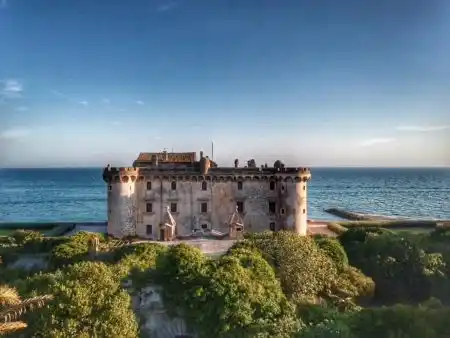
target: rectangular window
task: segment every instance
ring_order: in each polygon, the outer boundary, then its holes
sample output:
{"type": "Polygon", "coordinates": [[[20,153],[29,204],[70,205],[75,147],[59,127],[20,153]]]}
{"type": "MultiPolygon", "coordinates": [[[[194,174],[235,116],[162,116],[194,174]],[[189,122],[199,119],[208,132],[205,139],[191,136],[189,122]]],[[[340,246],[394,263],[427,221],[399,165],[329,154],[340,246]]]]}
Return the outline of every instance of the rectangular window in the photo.
{"type": "Polygon", "coordinates": [[[204,202],[202,203],[201,204],[201,213],[207,213],[208,211],[207,204],[208,203],[204,202]]]}
{"type": "Polygon", "coordinates": [[[171,185],[171,189],[174,190],[176,190],[177,186],[176,182],[174,181],[172,181],[171,185]]]}
{"type": "Polygon", "coordinates": [[[269,213],[274,214],[276,213],[276,203],[271,201],[269,203],[269,213]]]}
{"type": "Polygon", "coordinates": [[[170,206],[170,211],[174,213],[178,212],[177,211],[177,203],[171,203],[170,206]]]}
{"type": "Polygon", "coordinates": [[[204,181],[202,183],[202,190],[205,191],[207,190],[207,183],[208,182],[204,181]]]}
{"type": "Polygon", "coordinates": [[[149,213],[153,212],[152,203],[147,203],[146,206],[146,212],[149,213]]]}
{"type": "Polygon", "coordinates": [[[147,182],[147,190],[151,190],[152,188],[152,182],[148,181],[150,182],[147,182]]]}
{"type": "Polygon", "coordinates": [[[147,235],[151,235],[152,233],[152,225],[146,225],[146,233],[147,235]]]}
{"type": "Polygon", "coordinates": [[[275,231],[275,223],[273,222],[271,222],[269,226],[269,227],[271,231],[275,231]]]}
{"type": "Polygon", "coordinates": [[[237,181],[237,186],[238,190],[242,190],[243,188],[243,182],[239,181],[238,183],[237,181]]]}
{"type": "Polygon", "coordinates": [[[237,210],[239,213],[243,213],[244,211],[244,202],[242,201],[237,201],[237,210]]]}
{"type": "Polygon", "coordinates": [[[307,213],[306,212],[306,209],[303,209],[303,214],[307,213]]]}
{"type": "Polygon", "coordinates": [[[272,181],[270,183],[270,190],[275,190],[275,183],[276,182],[272,181]]]}
{"type": "Polygon", "coordinates": [[[281,215],[284,215],[285,213],[285,209],[283,208],[282,207],[280,211],[281,215]]]}
{"type": "Polygon", "coordinates": [[[202,223],[201,228],[205,230],[206,229],[208,229],[208,224],[203,224],[202,223]]]}
{"type": "Polygon", "coordinates": [[[109,188],[109,192],[110,191],[112,190],[112,186],[110,184],[108,188],[109,188]]]}

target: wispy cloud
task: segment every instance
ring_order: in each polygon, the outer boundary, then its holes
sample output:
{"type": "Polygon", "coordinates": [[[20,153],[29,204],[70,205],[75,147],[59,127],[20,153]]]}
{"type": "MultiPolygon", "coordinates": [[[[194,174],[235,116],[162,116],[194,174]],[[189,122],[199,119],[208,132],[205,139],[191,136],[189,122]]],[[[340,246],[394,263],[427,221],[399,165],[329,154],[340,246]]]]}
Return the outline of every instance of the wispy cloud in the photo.
{"type": "Polygon", "coordinates": [[[21,97],[21,95],[23,91],[23,85],[19,80],[15,79],[7,79],[0,82],[2,85],[0,92],[0,96],[7,98],[14,98],[21,97]]]}
{"type": "Polygon", "coordinates": [[[360,144],[360,146],[365,147],[373,146],[375,145],[389,143],[393,142],[396,140],[393,138],[374,138],[372,139],[368,139],[364,141],[360,144]]]}
{"type": "Polygon", "coordinates": [[[24,106],[18,106],[20,107],[16,107],[15,110],[17,111],[21,111],[21,112],[23,111],[27,111],[28,109],[28,107],[24,106]]]}
{"type": "Polygon", "coordinates": [[[178,5],[178,3],[174,1],[170,1],[166,3],[164,3],[159,5],[156,9],[157,12],[164,12],[169,11],[175,9],[178,5]]]}
{"type": "Polygon", "coordinates": [[[135,101],[135,103],[139,105],[144,105],[144,102],[140,100],[135,101]]]}
{"type": "Polygon", "coordinates": [[[86,106],[90,103],[88,101],[84,100],[78,100],[68,95],[56,90],[50,90],[50,92],[56,96],[67,100],[68,101],[85,106],[86,106]]]}
{"type": "Polygon", "coordinates": [[[0,132],[0,138],[2,139],[6,139],[10,140],[15,139],[20,139],[25,137],[29,135],[30,134],[30,130],[26,128],[18,127],[14,128],[13,128],[0,132]]]}
{"type": "Polygon", "coordinates": [[[427,132],[440,131],[450,129],[450,125],[442,125],[422,126],[415,126],[411,125],[413,126],[400,126],[396,128],[398,131],[413,132],[427,132]]]}
{"type": "Polygon", "coordinates": [[[68,100],[71,100],[71,98],[67,95],[55,90],[50,90],[51,93],[59,97],[64,98],[68,100]]]}

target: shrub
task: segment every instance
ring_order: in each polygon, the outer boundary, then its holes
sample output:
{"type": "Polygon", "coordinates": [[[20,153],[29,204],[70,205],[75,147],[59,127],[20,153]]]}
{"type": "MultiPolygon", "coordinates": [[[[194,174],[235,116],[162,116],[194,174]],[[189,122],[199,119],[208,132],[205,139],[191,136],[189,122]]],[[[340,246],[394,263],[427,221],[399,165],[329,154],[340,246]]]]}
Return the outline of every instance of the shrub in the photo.
{"type": "Polygon", "coordinates": [[[392,307],[375,308],[362,310],[361,312],[357,313],[350,319],[349,324],[352,328],[353,333],[358,337],[377,338],[382,337],[435,338],[450,337],[450,329],[448,325],[448,319],[450,316],[450,308],[432,309],[402,305],[397,305],[392,307]]]}
{"type": "Polygon", "coordinates": [[[443,241],[449,241],[450,243],[450,227],[437,227],[436,229],[432,231],[429,235],[432,240],[443,241]]]}
{"type": "Polygon", "coordinates": [[[317,246],[312,238],[305,236],[299,236],[293,232],[282,231],[278,232],[267,232],[249,235],[245,240],[249,243],[241,243],[236,245],[240,246],[255,247],[261,252],[263,256],[274,268],[281,283],[283,290],[287,297],[296,303],[313,300],[326,289],[337,276],[337,270],[330,258],[317,246]]]}
{"type": "Polygon", "coordinates": [[[350,264],[360,269],[374,280],[376,286],[375,295],[376,300],[388,301],[393,303],[402,301],[413,302],[420,302],[432,296],[439,290],[438,286],[445,282],[446,267],[441,254],[429,254],[424,251],[418,242],[412,237],[389,233],[376,234],[369,232],[365,232],[360,229],[351,229],[341,236],[341,240],[347,252],[350,264]]]}
{"type": "Polygon", "coordinates": [[[164,303],[171,313],[180,314],[185,318],[189,326],[201,337],[291,337],[293,332],[297,330],[299,324],[295,317],[294,308],[287,300],[283,293],[273,270],[258,252],[240,248],[214,261],[204,256],[198,249],[184,245],[172,246],[165,254],[158,256],[154,282],[164,286],[163,291],[164,303]]]}
{"type": "Polygon", "coordinates": [[[315,239],[316,242],[320,249],[322,249],[332,260],[335,264],[339,271],[343,271],[344,267],[348,265],[348,258],[346,253],[339,241],[333,238],[325,237],[320,237],[315,239]]]}
{"type": "Polygon", "coordinates": [[[153,268],[156,264],[157,257],[162,253],[166,251],[167,247],[159,244],[151,243],[142,243],[142,244],[126,246],[119,248],[114,254],[114,261],[118,263],[112,267],[120,277],[124,277],[133,272],[142,272],[150,268],[153,268]]]}
{"type": "Polygon", "coordinates": [[[14,239],[16,244],[20,246],[22,246],[28,242],[32,240],[34,240],[41,239],[43,236],[40,232],[31,230],[17,230],[13,232],[12,236],[14,239]]]}
{"type": "Polygon", "coordinates": [[[115,337],[134,338],[138,336],[138,327],[136,318],[131,308],[131,300],[129,294],[121,288],[120,283],[114,273],[104,263],[94,262],[82,262],[65,268],[53,274],[43,274],[37,275],[20,284],[21,291],[31,296],[38,292],[47,292],[55,296],[55,300],[38,315],[33,314],[27,315],[27,321],[30,325],[25,332],[25,337],[48,337],[52,338],[67,337],[115,337]]]}
{"type": "Polygon", "coordinates": [[[61,266],[65,265],[70,264],[84,260],[87,256],[89,252],[89,241],[97,234],[84,232],[80,232],[71,237],[70,236],[68,241],[58,245],[52,250],[51,255],[51,259],[52,263],[56,266],[61,266]]]}
{"type": "Polygon", "coordinates": [[[338,224],[347,228],[353,228],[357,227],[368,228],[373,228],[373,227],[394,229],[397,228],[435,228],[437,223],[436,221],[420,220],[368,220],[366,221],[363,220],[359,221],[350,221],[338,222],[338,224]]]}
{"type": "Polygon", "coordinates": [[[336,223],[332,222],[334,223],[329,223],[327,224],[327,228],[331,231],[339,235],[347,231],[347,228],[338,223],[336,223]]]}
{"type": "Polygon", "coordinates": [[[39,238],[33,239],[25,243],[23,248],[25,253],[45,253],[50,252],[56,247],[61,244],[69,242],[71,238],[65,237],[43,237],[39,238]]]}

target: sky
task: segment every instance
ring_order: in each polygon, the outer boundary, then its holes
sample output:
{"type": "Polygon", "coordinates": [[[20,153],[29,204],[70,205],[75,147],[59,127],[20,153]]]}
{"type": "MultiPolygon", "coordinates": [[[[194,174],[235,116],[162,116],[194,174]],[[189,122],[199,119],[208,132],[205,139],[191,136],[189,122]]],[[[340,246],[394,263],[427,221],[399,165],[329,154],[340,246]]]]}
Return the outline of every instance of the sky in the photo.
{"type": "Polygon", "coordinates": [[[232,166],[236,157],[243,163],[252,158],[259,164],[279,159],[289,166],[450,166],[450,1],[445,0],[145,0],[0,0],[0,167],[53,167],[130,166],[140,151],[203,151],[210,155],[214,143],[214,159],[219,165],[232,166]]]}

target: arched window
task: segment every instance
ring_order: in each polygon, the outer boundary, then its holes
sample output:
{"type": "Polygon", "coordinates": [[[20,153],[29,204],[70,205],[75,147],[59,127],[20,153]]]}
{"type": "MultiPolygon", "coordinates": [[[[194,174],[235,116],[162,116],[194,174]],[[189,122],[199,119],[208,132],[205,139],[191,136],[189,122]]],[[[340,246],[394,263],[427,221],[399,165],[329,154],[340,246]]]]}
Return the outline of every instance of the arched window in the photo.
{"type": "Polygon", "coordinates": [[[151,190],[152,188],[152,182],[148,181],[147,184],[147,190],[151,190]]]}
{"type": "Polygon", "coordinates": [[[274,181],[270,181],[270,190],[275,190],[275,182],[274,181]]]}
{"type": "Polygon", "coordinates": [[[243,186],[243,182],[242,181],[238,181],[237,184],[237,186],[238,190],[242,190],[243,186]]]}
{"type": "Polygon", "coordinates": [[[176,181],[172,181],[171,185],[171,189],[174,190],[176,190],[176,181]]]}
{"type": "Polygon", "coordinates": [[[207,190],[207,183],[208,182],[204,181],[202,183],[202,190],[205,191],[207,190]]]}

